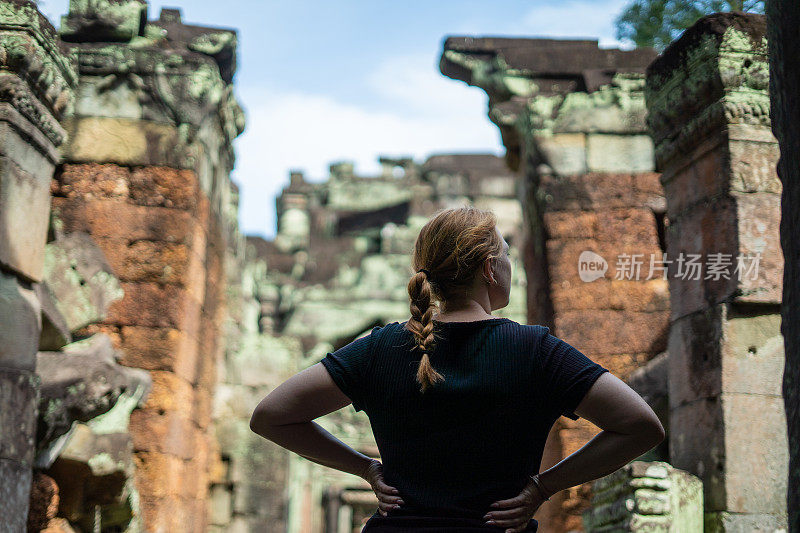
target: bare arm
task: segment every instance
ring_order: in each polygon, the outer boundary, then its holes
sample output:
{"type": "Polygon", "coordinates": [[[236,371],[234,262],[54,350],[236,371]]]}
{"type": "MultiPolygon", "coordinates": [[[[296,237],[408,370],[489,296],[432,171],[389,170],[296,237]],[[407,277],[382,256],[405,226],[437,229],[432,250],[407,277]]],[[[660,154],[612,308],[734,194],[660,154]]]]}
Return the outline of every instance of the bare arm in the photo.
{"type": "Polygon", "coordinates": [[[351,401],[337,386],[321,363],[317,363],[293,376],[275,389],[262,400],[255,409],[250,421],[251,430],[261,436],[316,463],[361,477],[370,483],[378,498],[381,514],[402,503],[397,490],[383,483],[381,463],[352,449],[316,423],[314,419],[347,406],[351,401]]]}
{"type": "Polygon", "coordinates": [[[597,379],[575,410],[575,414],[597,425],[603,430],[578,450],[547,470],[539,474],[539,479],[550,495],[563,490],[609,474],[659,444],[665,437],[664,428],[656,415],[647,403],[625,383],[607,371],[597,379]]]}

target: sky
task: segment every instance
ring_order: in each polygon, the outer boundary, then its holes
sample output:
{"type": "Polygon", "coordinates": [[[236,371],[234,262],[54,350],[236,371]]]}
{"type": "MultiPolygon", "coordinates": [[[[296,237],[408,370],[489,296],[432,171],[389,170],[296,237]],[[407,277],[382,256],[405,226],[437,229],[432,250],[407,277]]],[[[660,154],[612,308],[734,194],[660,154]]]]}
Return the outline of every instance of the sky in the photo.
{"type": "MultiPolygon", "coordinates": [[[[186,23],[237,29],[239,45],[235,92],[247,116],[246,131],[235,141],[236,163],[232,177],[240,189],[240,226],[243,234],[275,237],[275,198],[288,183],[290,170],[304,170],[307,181],[324,182],[331,162],[354,161],[357,174],[378,173],[378,156],[411,156],[421,162],[431,154],[461,152],[503,153],[498,130],[487,118],[487,97],[482,90],[442,76],[437,68],[444,38],[450,35],[492,35],[557,38],[561,37],[598,39],[601,47],[625,47],[614,38],[613,21],[631,0],[408,0],[404,2],[380,0],[175,0],[150,2],[149,19],[156,19],[162,7],[180,8],[186,23]]],[[[68,0],[42,0],[39,8],[58,26],[61,15],[67,12],[68,0]]]]}

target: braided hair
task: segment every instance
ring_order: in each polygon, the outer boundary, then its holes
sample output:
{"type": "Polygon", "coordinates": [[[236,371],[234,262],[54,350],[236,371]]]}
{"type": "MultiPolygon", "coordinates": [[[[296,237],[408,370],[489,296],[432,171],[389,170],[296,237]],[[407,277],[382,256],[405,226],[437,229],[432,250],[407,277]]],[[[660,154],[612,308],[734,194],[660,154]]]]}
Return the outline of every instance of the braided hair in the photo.
{"type": "Polygon", "coordinates": [[[433,368],[430,357],[435,345],[433,316],[438,309],[437,301],[446,301],[450,298],[464,296],[487,258],[496,258],[502,253],[503,244],[496,230],[496,216],[492,211],[479,209],[473,206],[440,210],[422,227],[415,243],[412,260],[412,267],[415,272],[408,284],[411,317],[405,327],[414,334],[416,344],[413,348],[422,353],[416,377],[423,392],[438,382],[445,378],[433,368]]]}

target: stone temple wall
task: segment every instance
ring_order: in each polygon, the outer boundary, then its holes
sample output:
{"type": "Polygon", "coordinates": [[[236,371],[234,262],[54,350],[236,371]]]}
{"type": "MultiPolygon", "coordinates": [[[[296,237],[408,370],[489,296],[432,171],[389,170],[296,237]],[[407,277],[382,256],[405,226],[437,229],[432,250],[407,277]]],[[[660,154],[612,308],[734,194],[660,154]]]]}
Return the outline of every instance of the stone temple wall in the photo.
{"type": "MultiPolygon", "coordinates": [[[[528,322],[544,324],[623,380],[666,349],[669,318],[668,283],[660,270],[649,271],[651,257],[660,261],[664,250],[665,201],[658,174],[654,172],[653,146],[645,124],[644,69],[656,54],[650,50],[624,51],[598,48],[596,41],[451,37],[446,40],[440,64],[443,74],[482,88],[489,96],[489,117],[500,128],[509,166],[520,174],[526,233],[523,246],[528,287],[528,322]]],[[[581,529],[581,513],[589,506],[590,488],[588,484],[558,494],[537,516],[545,530],[563,531],[581,529]]],[[[597,432],[597,428],[584,420],[572,421],[562,417],[555,425],[546,445],[543,469],[576,450],[597,432]]]]}
{"type": "Polygon", "coordinates": [[[157,20],[148,20],[148,4],[142,0],[99,2],[73,0],[57,34],[31,1],[0,1],[0,89],[2,96],[0,255],[4,288],[0,306],[3,339],[0,379],[14,383],[15,391],[4,386],[0,411],[4,429],[0,442],[2,531],[23,531],[27,514],[29,530],[162,531],[206,531],[210,488],[226,474],[212,418],[217,379],[230,348],[226,340],[242,337],[251,325],[230,316],[251,272],[245,264],[245,241],[236,228],[238,192],[229,179],[234,160],[232,141],[244,128],[243,114],[233,95],[232,79],[236,68],[236,35],[234,31],[183,24],[179,11],[164,9],[157,20]]]}

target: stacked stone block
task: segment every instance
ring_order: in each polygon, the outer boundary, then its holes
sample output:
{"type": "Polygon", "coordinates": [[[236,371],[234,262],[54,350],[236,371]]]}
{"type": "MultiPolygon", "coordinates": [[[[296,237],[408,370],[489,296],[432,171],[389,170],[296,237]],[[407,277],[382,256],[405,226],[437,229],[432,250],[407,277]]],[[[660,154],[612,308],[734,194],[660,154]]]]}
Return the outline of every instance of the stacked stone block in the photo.
{"type": "Polygon", "coordinates": [[[781,387],[784,354],[780,326],[781,276],[783,265],[778,233],[781,185],[775,170],[779,148],[770,130],[766,31],[764,16],[733,13],[706,16],[681,36],[647,69],[648,122],[655,142],[657,167],[661,170],[670,223],[666,235],[668,255],[675,260],[682,254],[700,254],[705,264],[701,276],[680,276],[673,263],[669,278],[672,309],[669,348],[670,463],[703,479],[706,531],[771,531],[786,527],[787,434],[781,387]],[[728,276],[709,275],[708,264],[712,253],[731,261],[728,276]]]}
{"type": "Polygon", "coordinates": [[[218,338],[203,338],[203,330],[218,331],[219,292],[219,259],[208,243],[208,202],[202,196],[195,172],[165,167],[127,167],[111,164],[65,164],[53,183],[53,211],[66,232],[85,231],[91,234],[119,277],[125,296],[110,307],[108,316],[100,324],[88,327],[86,332],[103,331],[110,334],[123,354],[121,364],[149,370],[153,382],[151,394],[143,408],[132,413],[130,426],[138,468],[136,474],[144,516],[159,518],[151,524],[153,529],[194,523],[193,530],[202,530],[205,516],[204,504],[208,463],[210,408],[218,338]],[[218,278],[207,279],[213,267],[218,278]]]}
{"type": "Polygon", "coordinates": [[[631,531],[663,532],[668,533],[703,532],[703,496],[702,483],[697,477],[674,468],[667,463],[635,461],[593,483],[592,508],[583,515],[585,531],[596,533],[631,531]]]}
{"type": "Polygon", "coordinates": [[[79,337],[102,331],[111,337],[124,365],[148,370],[153,387],[143,406],[131,413],[129,429],[134,452],[135,477],[144,528],[149,531],[206,531],[208,520],[208,493],[219,452],[212,420],[212,402],[224,349],[222,332],[228,306],[225,286],[244,242],[236,227],[236,191],[228,177],[233,165],[232,141],[243,129],[243,115],[233,97],[231,83],[235,67],[236,33],[182,24],[179,11],[165,9],[158,20],[147,21],[147,2],[135,0],[107,3],[73,1],[62,22],[61,37],[79,66],[78,95],[74,112],[64,122],[70,138],[64,150],[64,161],[52,183],[54,223],[64,232],[87,232],[104,253],[124,292],[124,297],[110,306],[108,315],[76,333],[79,337]]]}

